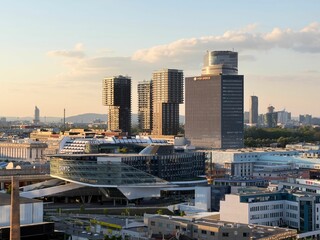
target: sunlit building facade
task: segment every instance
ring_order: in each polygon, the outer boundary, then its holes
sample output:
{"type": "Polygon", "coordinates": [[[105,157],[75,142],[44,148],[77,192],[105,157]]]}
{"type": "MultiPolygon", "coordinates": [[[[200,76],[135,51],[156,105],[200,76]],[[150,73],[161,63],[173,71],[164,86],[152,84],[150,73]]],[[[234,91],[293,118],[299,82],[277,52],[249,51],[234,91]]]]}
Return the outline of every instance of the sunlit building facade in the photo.
{"type": "Polygon", "coordinates": [[[139,128],[144,132],[151,133],[152,125],[152,82],[150,81],[144,81],[139,83],[138,84],[138,118],[139,128]]]}
{"type": "Polygon", "coordinates": [[[152,84],[152,102],[153,120],[152,135],[176,135],[179,130],[179,104],[183,104],[183,71],[175,69],[162,69],[153,73],[152,84]]]}
{"type": "Polygon", "coordinates": [[[243,113],[243,103],[244,81],[243,75],[237,75],[237,53],[228,51],[215,51],[213,52],[208,52],[205,57],[204,66],[201,76],[191,77],[187,77],[185,81],[186,100],[185,109],[186,112],[185,133],[186,138],[190,140],[192,145],[201,148],[239,148],[243,147],[243,138],[244,133],[243,126],[244,122],[243,113]]]}

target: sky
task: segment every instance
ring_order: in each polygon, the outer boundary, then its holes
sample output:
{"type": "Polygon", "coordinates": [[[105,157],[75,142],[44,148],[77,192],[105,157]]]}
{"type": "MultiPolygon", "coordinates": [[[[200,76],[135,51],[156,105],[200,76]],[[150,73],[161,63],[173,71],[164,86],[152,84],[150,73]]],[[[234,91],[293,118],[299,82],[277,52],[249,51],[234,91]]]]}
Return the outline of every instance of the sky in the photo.
{"type": "MultiPolygon", "coordinates": [[[[0,11],[0,117],[18,117],[33,116],[35,106],[39,107],[41,117],[61,117],[65,108],[67,116],[85,113],[106,113],[107,109],[102,103],[102,79],[109,76],[127,75],[132,77],[132,112],[137,113],[137,85],[139,81],[151,79],[152,72],[164,68],[174,68],[183,70],[185,77],[200,75],[204,55],[207,50],[233,50],[239,52],[239,73],[245,76],[245,110],[248,110],[249,96],[254,95],[259,96],[259,113],[266,113],[268,105],[273,105],[277,111],[285,109],[295,116],[302,114],[311,114],[315,117],[320,117],[319,99],[320,85],[320,0],[243,0],[239,1],[229,0],[173,0],[78,0],[74,1],[56,0],[2,1],[0,11]]],[[[184,114],[183,104],[179,111],[184,114]]]]}

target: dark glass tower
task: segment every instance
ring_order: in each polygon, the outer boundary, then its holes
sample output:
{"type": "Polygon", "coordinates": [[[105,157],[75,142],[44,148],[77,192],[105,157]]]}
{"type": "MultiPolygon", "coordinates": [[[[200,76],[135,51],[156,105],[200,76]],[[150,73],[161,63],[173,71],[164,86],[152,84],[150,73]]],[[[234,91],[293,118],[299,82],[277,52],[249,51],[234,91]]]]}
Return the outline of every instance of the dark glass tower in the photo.
{"type": "Polygon", "coordinates": [[[258,97],[256,96],[251,96],[250,98],[250,102],[249,119],[249,123],[252,125],[257,125],[258,123],[258,97]]]}
{"type": "Polygon", "coordinates": [[[190,140],[192,145],[202,148],[220,148],[224,149],[231,148],[243,148],[243,137],[244,133],[243,126],[243,104],[244,76],[237,74],[237,53],[228,51],[213,51],[206,54],[204,63],[204,67],[202,71],[202,75],[197,77],[190,77],[186,78],[185,87],[185,108],[186,110],[185,115],[186,119],[185,128],[185,136],[190,140]]]}
{"type": "Polygon", "coordinates": [[[119,76],[105,78],[103,81],[103,90],[102,97],[103,105],[108,106],[108,130],[113,131],[119,131],[127,133],[129,136],[131,133],[131,78],[127,76],[123,76],[119,75],[119,76]]]}

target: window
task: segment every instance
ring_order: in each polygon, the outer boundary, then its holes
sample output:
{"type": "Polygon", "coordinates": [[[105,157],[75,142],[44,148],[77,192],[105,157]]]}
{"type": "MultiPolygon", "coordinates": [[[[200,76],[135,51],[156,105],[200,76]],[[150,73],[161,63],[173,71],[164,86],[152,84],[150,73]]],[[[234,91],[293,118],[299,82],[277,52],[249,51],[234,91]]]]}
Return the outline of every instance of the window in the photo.
{"type": "Polygon", "coordinates": [[[210,234],[211,236],[215,236],[215,232],[210,232],[210,234]]]}
{"type": "Polygon", "coordinates": [[[155,222],[153,221],[151,221],[151,226],[155,226],[155,222]]]}
{"type": "Polygon", "coordinates": [[[202,230],[201,233],[203,234],[207,234],[207,231],[206,230],[202,230]]]}
{"type": "Polygon", "coordinates": [[[245,232],[243,232],[243,237],[249,237],[249,233],[245,232]]]}
{"type": "Polygon", "coordinates": [[[225,232],[223,232],[222,235],[222,237],[229,237],[229,233],[225,232]]]}
{"type": "Polygon", "coordinates": [[[176,224],[175,229],[179,230],[180,228],[181,227],[177,225],[176,224]]]}

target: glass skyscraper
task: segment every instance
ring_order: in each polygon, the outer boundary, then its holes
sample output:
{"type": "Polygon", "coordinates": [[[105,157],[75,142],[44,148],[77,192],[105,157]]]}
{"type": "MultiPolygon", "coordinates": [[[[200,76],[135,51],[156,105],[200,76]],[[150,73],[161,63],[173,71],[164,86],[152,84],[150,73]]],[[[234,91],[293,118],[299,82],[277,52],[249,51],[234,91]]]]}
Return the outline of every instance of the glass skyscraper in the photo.
{"type": "Polygon", "coordinates": [[[230,51],[213,51],[206,54],[204,60],[204,65],[201,76],[193,77],[187,77],[185,81],[185,97],[186,101],[185,106],[186,111],[185,133],[186,138],[190,140],[192,145],[202,148],[220,148],[224,149],[231,148],[239,148],[243,147],[244,124],[243,115],[243,103],[244,79],[243,75],[238,75],[238,53],[230,51]]]}

